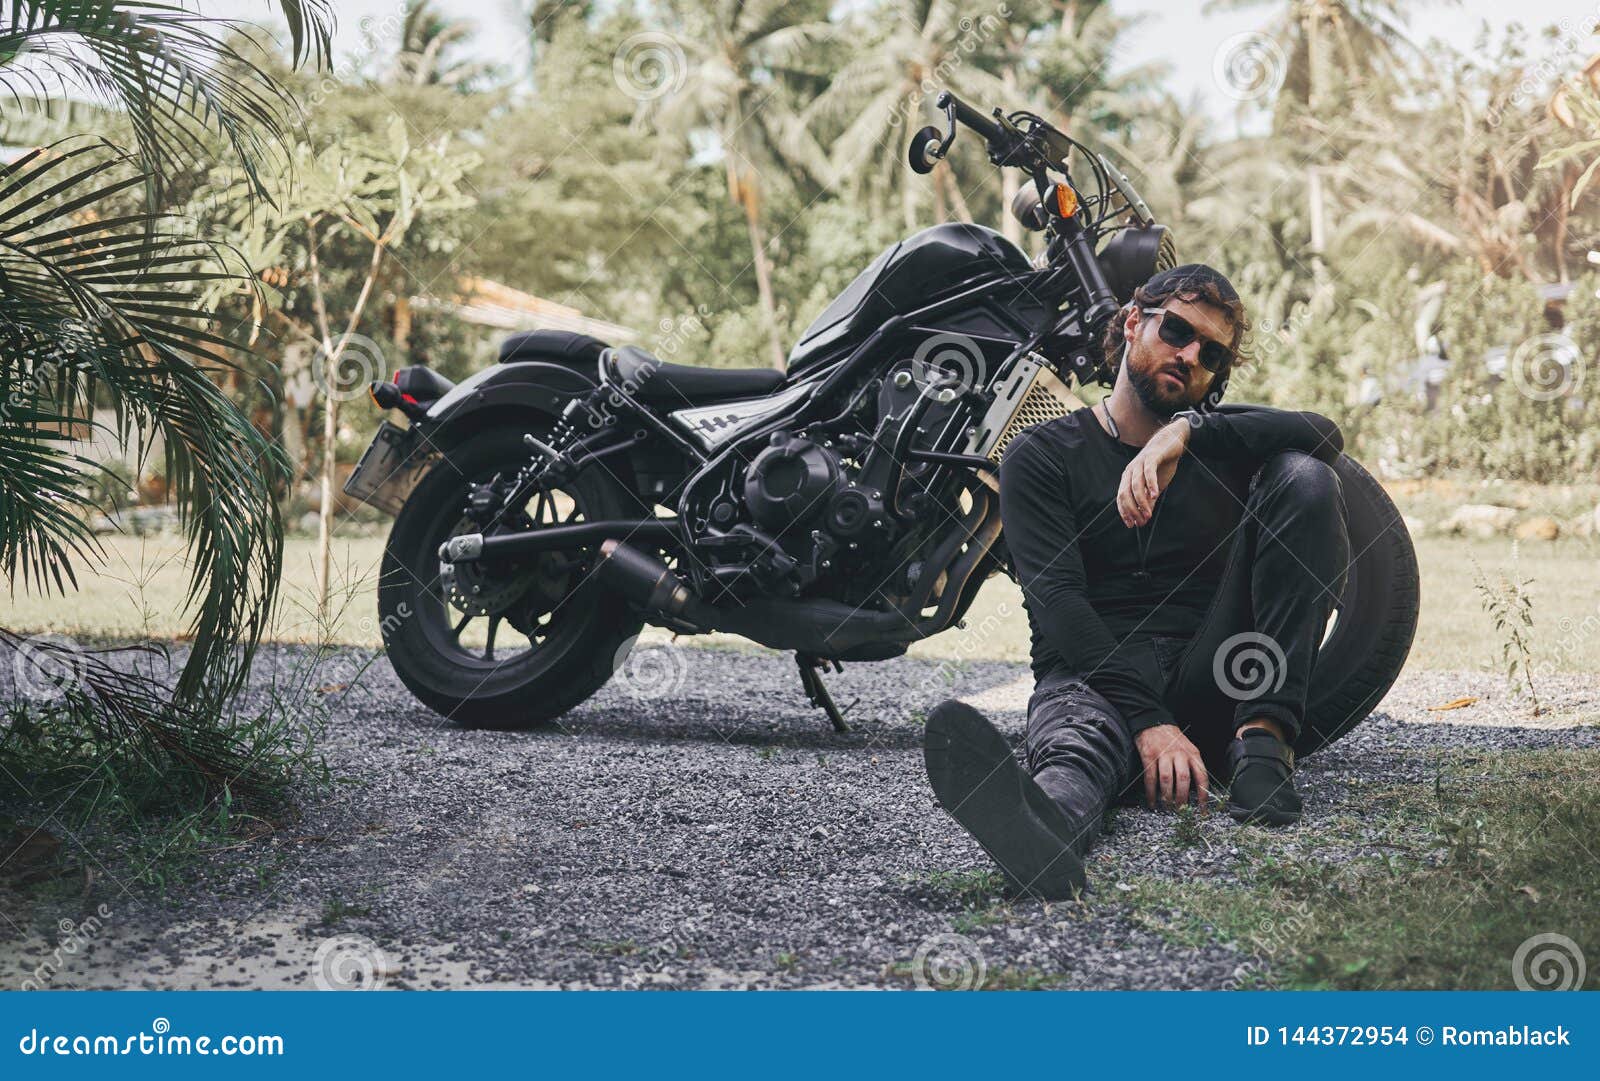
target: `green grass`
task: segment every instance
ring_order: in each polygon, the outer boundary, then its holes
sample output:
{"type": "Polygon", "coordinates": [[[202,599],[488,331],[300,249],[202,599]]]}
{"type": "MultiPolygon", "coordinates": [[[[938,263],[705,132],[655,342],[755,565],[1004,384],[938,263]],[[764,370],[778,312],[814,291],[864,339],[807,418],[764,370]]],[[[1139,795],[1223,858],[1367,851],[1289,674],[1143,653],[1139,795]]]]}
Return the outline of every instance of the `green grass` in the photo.
{"type": "Polygon", "coordinates": [[[362,904],[347,902],[342,898],[334,897],[325,902],[321,916],[321,922],[325,925],[332,925],[348,918],[371,916],[371,907],[362,904]]]}
{"type": "MultiPolygon", "coordinates": [[[[178,538],[107,538],[108,566],[101,574],[79,571],[83,589],[64,597],[13,595],[0,624],[23,633],[57,633],[82,640],[178,637],[188,623],[175,599],[184,596],[187,579],[178,538]]],[[[1486,668],[1501,671],[1492,625],[1471,585],[1474,557],[1490,574],[1511,568],[1512,542],[1424,536],[1416,541],[1423,581],[1420,626],[1409,664],[1416,669],[1453,670],[1486,668]]],[[[1552,542],[1522,543],[1518,548],[1520,573],[1533,579],[1533,662],[1556,672],[1600,671],[1600,577],[1593,573],[1600,543],[1576,537],[1552,542]]],[[[296,537],[287,540],[281,598],[272,638],[290,642],[329,641],[372,647],[380,645],[374,592],[384,539],[367,536],[335,540],[335,609],[326,627],[314,617],[313,539],[296,537]]],[[[1027,661],[1029,633],[1018,587],[998,576],[987,583],[969,613],[967,630],[955,629],[912,648],[910,655],[964,661],[986,660],[1027,661]]],[[[695,639],[696,644],[729,645],[743,640],[721,635],[695,639]]]]}
{"type": "MultiPolygon", "coordinates": [[[[1106,891],[1094,905],[1131,906],[1136,921],[1181,945],[1196,946],[1218,939],[1235,943],[1263,966],[1269,986],[1357,989],[1513,989],[1513,957],[1532,936],[1561,934],[1592,956],[1600,945],[1600,857],[1600,752],[1541,751],[1483,755],[1456,753],[1440,757],[1436,784],[1370,791],[1358,824],[1376,831],[1385,855],[1341,862],[1288,855],[1287,836],[1256,829],[1241,831],[1245,887],[1135,877],[1131,891],[1106,891]]],[[[1327,821],[1315,829],[1317,845],[1336,845],[1354,832],[1327,821]]],[[[1600,965],[1590,965],[1585,988],[1600,988],[1600,965]]],[[[1294,839],[1301,850],[1309,838],[1302,829],[1294,839]]],[[[1547,976],[1560,972],[1558,963],[1542,969],[1547,976]]]]}
{"type": "Polygon", "coordinates": [[[929,874],[925,882],[928,891],[937,897],[967,908],[990,905],[1005,898],[1006,882],[1000,871],[989,869],[957,871],[935,871],[929,874]]]}

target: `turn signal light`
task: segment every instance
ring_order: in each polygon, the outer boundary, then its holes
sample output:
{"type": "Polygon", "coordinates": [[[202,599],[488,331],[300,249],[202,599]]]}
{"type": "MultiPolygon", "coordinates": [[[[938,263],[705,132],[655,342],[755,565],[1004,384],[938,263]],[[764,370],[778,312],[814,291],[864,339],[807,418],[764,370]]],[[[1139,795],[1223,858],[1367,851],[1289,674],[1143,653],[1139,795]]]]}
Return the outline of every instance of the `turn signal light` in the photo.
{"type": "Polygon", "coordinates": [[[369,385],[369,394],[375,404],[382,410],[389,410],[402,407],[403,401],[403,396],[399,388],[395,384],[388,382],[374,382],[369,385]]]}
{"type": "Polygon", "coordinates": [[[1066,183],[1057,183],[1055,187],[1056,205],[1059,216],[1064,219],[1073,217],[1079,209],[1079,200],[1076,192],[1066,183]]]}

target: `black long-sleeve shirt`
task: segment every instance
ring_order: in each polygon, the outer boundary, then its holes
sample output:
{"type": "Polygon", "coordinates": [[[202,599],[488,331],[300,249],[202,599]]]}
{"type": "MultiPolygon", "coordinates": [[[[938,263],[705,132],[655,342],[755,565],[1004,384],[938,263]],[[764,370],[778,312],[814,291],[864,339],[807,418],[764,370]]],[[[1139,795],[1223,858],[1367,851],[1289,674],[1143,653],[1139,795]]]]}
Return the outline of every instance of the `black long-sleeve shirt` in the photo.
{"type": "Polygon", "coordinates": [[[999,475],[1004,538],[1022,588],[1032,631],[1032,666],[1036,680],[1066,672],[1080,677],[1118,708],[1134,731],[1174,721],[1156,689],[1121,650],[1155,636],[1191,637],[1198,629],[1224,573],[1230,540],[1242,519],[1251,477],[1271,453],[1295,448],[1332,463],[1343,449],[1342,435],[1333,421],[1314,413],[1231,403],[1203,415],[1158,502],[1154,521],[1134,530],[1124,525],[1115,503],[1122,471],[1141,449],[1110,436],[1089,407],[1026,430],[1007,448],[999,475]]]}

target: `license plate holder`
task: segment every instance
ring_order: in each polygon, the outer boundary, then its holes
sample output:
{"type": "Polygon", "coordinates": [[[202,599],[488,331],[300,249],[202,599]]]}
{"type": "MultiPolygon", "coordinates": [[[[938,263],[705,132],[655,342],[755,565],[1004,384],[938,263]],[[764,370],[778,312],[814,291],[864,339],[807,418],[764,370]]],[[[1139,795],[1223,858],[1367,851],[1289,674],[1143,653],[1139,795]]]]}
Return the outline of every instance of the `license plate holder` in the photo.
{"type": "Polygon", "coordinates": [[[412,432],[385,420],[343,486],[344,493],[391,516],[397,515],[423,471],[422,467],[431,456],[412,454],[412,432]]]}

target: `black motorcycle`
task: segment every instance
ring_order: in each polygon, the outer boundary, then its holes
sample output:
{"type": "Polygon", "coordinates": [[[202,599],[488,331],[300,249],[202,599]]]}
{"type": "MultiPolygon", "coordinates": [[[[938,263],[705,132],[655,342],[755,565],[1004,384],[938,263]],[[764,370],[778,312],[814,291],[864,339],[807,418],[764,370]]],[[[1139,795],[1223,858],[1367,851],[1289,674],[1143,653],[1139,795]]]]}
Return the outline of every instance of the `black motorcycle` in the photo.
{"type": "MultiPolygon", "coordinates": [[[[576,334],[543,330],[507,340],[496,365],[457,385],[420,366],[371,387],[375,402],[408,418],[408,428],[384,423],[345,490],[396,515],[383,562],[379,595],[382,634],[395,671],[418,698],[445,716],[474,725],[521,729],[563,714],[607,682],[645,621],[684,634],[726,631],[796,655],[804,690],[841,731],[846,726],[820,678],[824,665],[888,659],[960,622],[987,577],[1008,567],[997,503],[997,465],[1019,431],[1082,407],[1071,385],[1111,381],[1100,332],[1140,283],[1177,261],[1172,236],[1109,161],[1029,112],[982,114],[946,92],[938,100],[948,126],[918,131],[909,149],[912,169],[927,174],[948,152],[961,124],[985,138],[991,162],[1029,175],[1010,211],[1049,242],[1034,262],[994,230],[970,224],[939,224],[892,246],[822,312],[789,355],[787,371],[682,366],[576,334]]],[[[1388,496],[1359,464],[1340,458],[1355,562],[1317,658],[1328,695],[1311,703],[1301,751],[1314,749],[1366,716],[1396,679],[1416,629],[1419,577],[1410,538],[1388,496]]]]}

